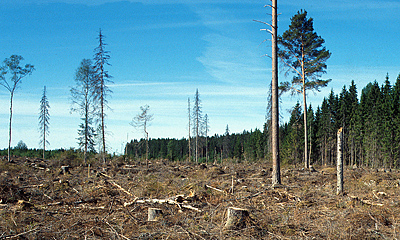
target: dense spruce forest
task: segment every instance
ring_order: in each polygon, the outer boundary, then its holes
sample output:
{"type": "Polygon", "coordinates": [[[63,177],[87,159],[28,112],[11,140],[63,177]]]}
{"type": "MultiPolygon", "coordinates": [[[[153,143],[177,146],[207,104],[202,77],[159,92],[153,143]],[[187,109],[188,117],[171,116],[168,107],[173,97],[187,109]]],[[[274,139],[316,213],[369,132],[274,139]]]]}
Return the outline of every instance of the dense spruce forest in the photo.
{"type": "MultiPolygon", "coordinates": [[[[399,167],[400,151],[400,74],[392,87],[388,75],[381,87],[377,81],[368,83],[362,90],[360,96],[353,80],[349,87],[344,86],[339,94],[331,90],[329,96],[325,97],[320,105],[315,110],[310,104],[307,110],[309,126],[309,155],[311,164],[327,165],[335,163],[336,155],[336,132],[342,126],[344,130],[344,160],[347,165],[393,168],[399,167]]],[[[217,135],[206,137],[202,135],[201,140],[200,162],[218,162],[228,159],[238,162],[245,161],[256,161],[263,160],[270,161],[270,135],[268,121],[264,125],[264,129],[257,129],[230,134],[228,130],[224,135],[217,135]]],[[[291,114],[289,122],[280,125],[280,151],[282,164],[299,164],[303,162],[304,150],[304,136],[301,104],[297,103],[291,110],[291,114]]],[[[175,161],[188,160],[188,139],[149,139],[149,159],[161,158],[175,161]]],[[[126,146],[126,154],[130,157],[137,159],[143,158],[145,154],[145,139],[131,141],[126,146]]]]}

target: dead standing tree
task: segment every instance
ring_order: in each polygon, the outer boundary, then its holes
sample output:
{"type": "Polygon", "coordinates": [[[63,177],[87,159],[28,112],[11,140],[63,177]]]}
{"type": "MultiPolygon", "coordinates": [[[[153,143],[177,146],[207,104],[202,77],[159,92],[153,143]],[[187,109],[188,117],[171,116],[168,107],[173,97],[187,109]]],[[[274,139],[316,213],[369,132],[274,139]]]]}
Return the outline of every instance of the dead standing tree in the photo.
{"type": "Polygon", "coordinates": [[[278,27],[277,12],[278,5],[277,4],[277,0],[271,0],[272,5],[265,5],[272,8],[272,24],[260,21],[256,21],[268,25],[272,30],[266,29],[260,29],[270,32],[272,37],[272,57],[271,55],[272,63],[272,72],[271,95],[271,131],[272,143],[271,145],[273,166],[272,179],[272,185],[281,185],[280,167],[279,144],[279,103],[278,80],[278,56],[277,37],[278,39],[277,31],[278,27]]]}
{"type": "Polygon", "coordinates": [[[8,154],[8,161],[11,162],[10,155],[11,143],[12,133],[12,129],[13,99],[15,91],[18,87],[24,77],[31,74],[34,70],[34,66],[30,64],[26,64],[25,67],[21,67],[19,63],[23,60],[23,56],[13,55],[9,58],[6,58],[3,63],[5,63],[0,68],[0,85],[4,86],[10,93],[10,107],[9,130],[8,154]],[[10,81],[7,80],[5,76],[10,75],[9,77],[10,81]]]}
{"type": "Polygon", "coordinates": [[[190,103],[190,98],[188,98],[188,162],[190,162],[191,158],[191,134],[190,136],[191,128],[191,120],[190,103]]]}
{"type": "Polygon", "coordinates": [[[147,128],[149,124],[149,122],[153,120],[153,114],[149,114],[150,108],[148,105],[144,105],[146,106],[141,106],[140,108],[142,112],[133,118],[131,123],[129,124],[138,129],[143,129],[143,132],[145,136],[146,144],[146,162],[148,168],[148,155],[149,149],[148,145],[149,139],[149,134],[147,130],[147,128]]]}

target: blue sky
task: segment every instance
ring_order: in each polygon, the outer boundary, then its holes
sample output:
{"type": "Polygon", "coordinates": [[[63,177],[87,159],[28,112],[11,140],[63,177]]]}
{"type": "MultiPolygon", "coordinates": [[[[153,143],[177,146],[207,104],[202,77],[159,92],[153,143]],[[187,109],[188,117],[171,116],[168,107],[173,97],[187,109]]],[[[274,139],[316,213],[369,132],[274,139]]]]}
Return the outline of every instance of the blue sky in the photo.
{"type": "MultiPolygon", "coordinates": [[[[21,139],[31,148],[39,148],[38,115],[43,86],[47,88],[50,105],[50,149],[77,147],[77,129],[80,122],[79,114],[70,114],[70,89],[74,84],[74,74],[82,59],[93,57],[98,29],[102,29],[111,57],[108,71],[113,77],[114,84],[108,85],[113,92],[108,100],[112,111],[107,112],[108,138],[109,152],[120,153],[123,145],[128,139],[144,137],[142,133],[128,124],[140,111],[139,107],[148,104],[154,117],[148,132],[151,138],[187,138],[187,99],[193,97],[198,87],[204,114],[208,114],[210,123],[210,135],[224,133],[227,124],[233,133],[262,127],[265,119],[267,93],[271,75],[271,59],[262,55],[270,53],[270,43],[262,41],[270,38],[266,31],[259,31],[266,26],[252,20],[269,21],[271,9],[263,7],[270,1],[248,0],[157,0],[137,1],[91,0],[2,0],[0,4],[0,61],[17,53],[25,58],[24,63],[32,63],[37,71],[24,79],[14,98],[14,111],[12,147],[21,139]]],[[[376,80],[382,84],[387,72],[393,84],[400,71],[399,61],[400,45],[398,41],[400,34],[400,2],[396,0],[334,0],[330,1],[310,0],[279,0],[279,33],[285,31],[290,23],[290,17],[301,9],[307,10],[309,17],[313,17],[316,32],[325,39],[327,49],[333,53],[328,62],[327,74],[322,77],[333,79],[329,86],[317,94],[309,93],[309,101],[315,109],[332,89],[337,93],[354,79],[359,91],[369,82],[376,80]]],[[[8,146],[9,94],[4,88],[0,88],[0,149],[8,146]]],[[[287,111],[301,98],[286,96],[282,98],[281,111],[283,121],[287,121],[287,111]]],[[[283,69],[280,73],[280,80],[285,80],[283,69]]]]}

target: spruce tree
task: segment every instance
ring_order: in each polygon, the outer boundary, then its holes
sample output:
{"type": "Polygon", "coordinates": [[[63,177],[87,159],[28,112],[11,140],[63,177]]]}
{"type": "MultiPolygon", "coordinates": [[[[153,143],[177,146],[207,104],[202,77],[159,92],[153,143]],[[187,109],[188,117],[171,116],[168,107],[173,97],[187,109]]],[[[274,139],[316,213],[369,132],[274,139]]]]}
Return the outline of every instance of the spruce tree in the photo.
{"type": "Polygon", "coordinates": [[[106,66],[111,64],[107,63],[110,58],[109,51],[104,50],[106,45],[107,45],[104,41],[104,36],[100,28],[98,37],[99,45],[95,48],[94,63],[94,72],[95,76],[94,89],[94,98],[97,104],[97,112],[99,124],[99,128],[100,132],[99,135],[101,142],[101,154],[103,161],[104,165],[106,161],[106,126],[105,121],[106,115],[105,111],[108,107],[108,103],[107,96],[112,92],[109,88],[107,84],[111,83],[111,77],[106,69],[106,66]]]}
{"type": "Polygon", "coordinates": [[[393,166],[394,167],[396,168],[400,166],[400,74],[399,74],[393,87],[393,93],[392,91],[393,97],[393,114],[394,118],[393,120],[395,128],[394,129],[394,141],[393,146],[394,150],[393,159],[394,159],[393,166]]]}
{"type": "Polygon", "coordinates": [[[49,123],[50,118],[49,109],[50,107],[46,92],[46,86],[44,86],[42,97],[40,102],[39,117],[39,125],[40,139],[40,143],[39,143],[43,148],[43,159],[45,159],[45,157],[46,145],[50,144],[46,137],[49,135],[49,129],[50,121],[49,123]]]}
{"type": "Polygon", "coordinates": [[[381,91],[379,86],[376,80],[374,83],[370,83],[363,89],[361,94],[360,105],[363,123],[362,130],[362,141],[364,160],[363,164],[372,167],[378,167],[381,163],[380,147],[381,143],[380,136],[380,131],[382,123],[380,116],[380,102],[382,101],[381,96],[381,91]]]}
{"type": "Polygon", "coordinates": [[[288,164],[297,164],[301,163],[301,157],[304,153],[304,143],[303,136],[304,132],[302,131],[303,127],[302,115],[301,106],[298,101],[291,111],[291,116],[289,121],[287,125],[287,129],[282,146],[282,162],[288,164]]]}
{"type": "Polygon", "coordinates": [[[199,92],[197,88],[196,91],[194,100],[193,113],[192,111],[193,117],[192,116],[193,126],[193,134],[195,138],[195,162],[198,163],[199,157],[199,152],[200,138],[202,135],[202,128],[203,120],[201,102],[199,92]]]}
{"type": "Polygon", "coordinates": [[[350,152],[350,163],[352,167],[354,164],[358,164],[356,162],[357,151],[360,147],[357,140],[358,136],[360,133],[359,123],[358,119],[359,119],[358,113],[359,113],[358,107],[359,101],[358,103],[357,90],[356,86],[353,79],[349,88],[349,96],[350,112],[347,143],[347,148],[350,152]]]}
{"type": "Polygon", "coordinates": [[[394,122],[394,104],[393,99],[392,88],[389,79],[389,75],[387,74],[384,84],[381,89],[382,95],[381,105],[379,109],[381,113],[380,115],[382,119],[382,127],[381,129],[382,137],[380,138],[382,142],[382,149],[383,167],[391,167],[393,161],[394,149],[394,144],[395,140],[394,133],[395,135],[394,122]]]}

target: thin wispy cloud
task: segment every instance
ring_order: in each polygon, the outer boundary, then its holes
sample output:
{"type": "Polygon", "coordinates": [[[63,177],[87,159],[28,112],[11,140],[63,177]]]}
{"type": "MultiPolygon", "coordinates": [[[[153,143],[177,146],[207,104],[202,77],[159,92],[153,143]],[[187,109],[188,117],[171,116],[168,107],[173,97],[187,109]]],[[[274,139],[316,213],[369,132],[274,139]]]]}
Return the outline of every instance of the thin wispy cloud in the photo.
{"type": "Polygon", "coordinates": [[[217,81],[239,84],[245,82],[250,84],[254,81],[258,81],[261,79],[265,79],[265,75],[267,71],[263,66],[265,60],[260,57],[256,44],[250,41],[235,39],[217,34],[212,34],[203,38],[207,41],[208,45],[205,52],[198,59],[205,67],[211,76],[212,75],[217,81]]]}
{"type": "Polygon", "coordinates": [[[124,88],[128,87],[145,86],[157,86],[174,85],[179,83],[177,82],[150,82],[138,81],[136,82],[131,82],[115,84],[109,85],[113,88],[124,88]]]}

